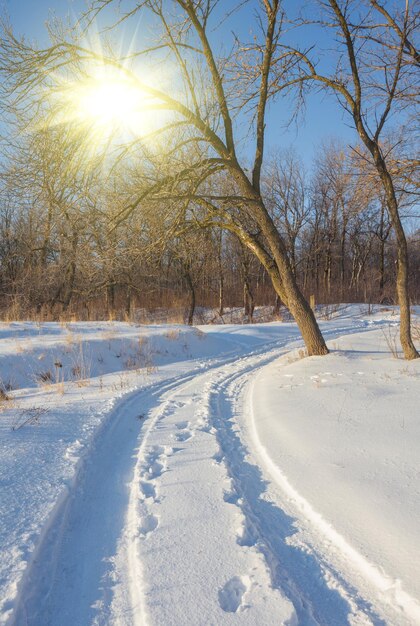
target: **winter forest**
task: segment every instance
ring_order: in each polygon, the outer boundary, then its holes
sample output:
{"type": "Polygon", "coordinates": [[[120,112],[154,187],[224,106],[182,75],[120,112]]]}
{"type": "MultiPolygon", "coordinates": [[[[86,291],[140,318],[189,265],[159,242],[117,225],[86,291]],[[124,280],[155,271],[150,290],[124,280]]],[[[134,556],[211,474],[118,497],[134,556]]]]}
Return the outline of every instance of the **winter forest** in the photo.
{"type": "MultiPolygon", "coordinates": [[[[124,6],[116,15],[113,1],[93,3],[76,28],[54,22],[49,25],[51,47],[35,49],[5,22],[1,60],[5,128],[1,164],[1,309],[3,318],[131,319],[136,309],[172,308],[179,319],[193,323],[195,306],[213,307],[222,314],[225,307],[244,306],[244,315],[251,320],[254,305],[272,305],[276,314],[283,304],[296,316],[294,301],[314,299],[315,303],[354,302],[401,304],[407,316],[409,299],[418,300],[418,229],[414,218],[418,209],[418,53],[415,40],[418,15],[414,4],[393,12],[378,2],[315,3],[307,8],[264,2],[248,7],[219,3],[141,3],[134,11],[124,6]],[[320,140],[311,164],[291,146],[265,148],[268,133],[280,132],[281,126],[302,123],[313,91],[319,95],[316,107],[322,107],[322,98],[334,98],[344,124],[355,128],[352,144],[330,136],[320,140]],[[145,20],[142,37],[117,46],[119,29],[131,27],[136,18],[145,20]],[[150,85],[151,73],[161,74],[161,83],[150,85]],[[98,24],[103,24],[107,34],[101,38],[98,24]],[[221,43],[229,27],[231,41],[221,43]],[[221,34],[214,26],[222,18],[221,34]]],[[[403,344],[413,353],[407,322],[403,344]]]]}
{"type": "MultiPolygon", "coordinates": [[[[254,305],[271,305],[279,313],[281,302],[262,263],[236,235],[216,226],[170,224],[164,230],[158,212],[135,212],[109,233],[109,224],[124,204],[121,198],[135,182],[119,174],[104,186],[89,180],[89,187],[66,187],[64,198],[54,149],[42,136],[39,151],[27,161],[32,149],[25,145],[18,162],[16,153],[4,174],[1,233],[2,275],[2,314],[4,319],[34,318],[49,319],[130,319],[134,311],[141,308],[152,312],[159,308],[173,309],[173,316],[193,322],[195,306],[212,307],[222,314],[226,307],[244,306],[244,315],[251,318],[254,305]]],[[[337,302],[396,303],[396,244],[382,191],[371,173],[366,173],[366,163],[346,149],[331,143],[320,147],[314,174],[309,176],[298,156],[290,150],[273,156],[262,181],[264,202],[285,243],[292,270],[306,298],[314,294],[316,302],[328,304],[337,302]]],[[[410,262],[409,283],[410,295],[414,302],[419,300],[418,267],[418,234],[411,229],[412,222],[408,222],[407,245],[410,262]]],[[[411,195],[401,193],[401,214],[409,217],[415,201],[411,195]]],[[[221,182],[217,181],[209,194],[217,195],[221,182]]]]}
{"type": "Polygon", "coordinates": [[[420,327],[420,72],[420,0],[5,0],[0,9],[0,578],[0,626],[420,626],[418,411],[420,327]]]}

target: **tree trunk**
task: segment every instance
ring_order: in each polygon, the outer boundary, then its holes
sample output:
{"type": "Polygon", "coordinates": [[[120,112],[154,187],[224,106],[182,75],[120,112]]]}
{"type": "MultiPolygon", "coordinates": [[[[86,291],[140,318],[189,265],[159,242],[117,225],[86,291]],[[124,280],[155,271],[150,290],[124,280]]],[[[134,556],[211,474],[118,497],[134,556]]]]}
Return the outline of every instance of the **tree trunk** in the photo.
{"type": "Polygon", "coordinates": [[[273,276],[271,276],[275,290],[286,305],[296,322],[304,340],[309,356],[318,355],[326,355],[329,351],[318,325],[313,311],[305,298],[299,288],[295,277],[292,271],[284,243],[273,223],[266,211],[264,205],[260,205],[259,222],[263,229],[264,234],[267,240],[274,258],[278,271],[278,276],[277,280],[273,280],[273,276]]]}
{"type": "Polygon", "coordinates": [[[76,261],[72,260],[67,270],[66,275],[66,279],[64,287],[65,289],[65,293],[63,299],[63,311],[65,312],[70,305],[71,299],[73,294],[74,286],[76,271],[76,261]]]}
{"type": "Polygon", "coordinates": [[[254,298],[250,286],[247,276],[244,279],[244,314],[247,318],[249,323],[252,323],[254,308],[254,298]]]}
{"type": "Polygon", "coordinates": [[[218,312],[220,317],[222,317],[224,312],[224,278],[222,273],[220,273],[219,278],[219,305],[218,312]]]}
{"type": "Polygon", "coordinates": [[[379,283],[380,301],[383,299],[385,282],[385,239],[384,218],[385,207],[382,203],[381,209],[380,232],[380,262],[379,264],[380,268],[379,283]]]}
{"type": "Polygon", "coordinates": [[[222,253],[223,245],[223,231],[221,230],[217,232],[217,237],[216,241],[217,247],[217,264],[219,284],[218,313],[221,318],[224,312],[224,273],[222,253]]]}
{"type": "MultiPolygon", "coordinates": [[[[347,221],[343,214],[343,222],[341,234],[340,245],[340,252],[341,256],[340,263],[340,287],[341,299],[343,299],[344,292],[345,276],[346,272],[345,271],[346,267],[345,266],[345,259],[346,237],[347,221]]],[[[343,212],[344,215],[344,209],[343,212]]]]}
{"type": "Polygon", "coordinates": [[[106,288],[106,299],[107,313],[108,317],[114,317],[115,311],[115,284],[112,278],[110,278],[106,288]]]}
{"type": "Polygon", "coordinates": [[[359,135],[373,157],[374,163],[384,188],[387,208],[396,235],[397,245],[397,271],[396,286],[398,301],[400,309],[400,339],[405,358],[409,360],[414,359],[420,356],[415,347],[411,335],[410,306],[408,288],[408,270],[409,266],[407,244],[399,213],[398,204],[392,178],[388,170],[386,162],[382,155],[378,141],[369,137],[364,126],[360,113],[356,109],[353,113],[356,128],[359,135]]]}
{"type": "MultiPolygon", "coordinates": [[[[273,284],[275,290],[289,310],[296,322],[306,346],[309,356],[316,355],[326,355],[329,351],[318,325],[313,311],[300,290],[297,283],[296,278],[293,274],[285,245],[259,194],[253,187],[245,175],[238,177],[236,172],[231,172],[236,174],[236,178],[241,187],[250,198],[250,204],[253,208],[253,215],[261,229],[273,259],[273,263],[265,265],[273,284]]],[[[253,250],[254,254],[259,255],[253,246],[244,241],[244,243],[253,250]]]]}
{"type": "Polygon", "coordinates": [[[380,244],[380,273],[379,282],[380,302],[383,298],[385,282],[385,243],[383,239],[381,239],[380,244]]]}
{"type": "Polygon", "coordinates": [[[324,269],[324,286],[325,292],[329,297],[331,289],[331,267],[332,263],[331,248],[330,243],[327,248],[324,269]]]}
{"type": "Polygon", "coordinates": [[[125,310],[126,314],[129,319],[131,318],[132,308],[132,291],[130,285],[128,285],[126,291],[126,297],[125,310]]]}
{"type": "Polygon", "coordinates": [[[63,311],[67,310],[70,304],[73,293],[76,274],[76,262],[77,250],[79,239],[78,233],[74,232],[72,237],[71,254],[71,260],[66,272],[66,276],[64,284],[63,311]]]}
{"type": "Polygon", "coordinates": [[[195,290],[191,276],[189,272],[185,272],[185,277],[189,292],[190,295],[189,306],[187,314],[187,324],[191,326],[193,325],[194,314],[196,305],[196,301],[195,290]]]}
{"type": "Polygon", "coordinates": [[[400,339],[405,358],[409,360],[417,358],[420,356],[415,347],[411,334],[411,318],[408,288],[408,273],[409,267],[407,243],[404,230],[401,221],[398,209],[398,205],[392,180],[378,148],[374,153],[375,162],[383,184],[385,189],[387,205],[388,210],[396,236],[397,244],[397,272],[396,287],[400,312],[400,339]]]}

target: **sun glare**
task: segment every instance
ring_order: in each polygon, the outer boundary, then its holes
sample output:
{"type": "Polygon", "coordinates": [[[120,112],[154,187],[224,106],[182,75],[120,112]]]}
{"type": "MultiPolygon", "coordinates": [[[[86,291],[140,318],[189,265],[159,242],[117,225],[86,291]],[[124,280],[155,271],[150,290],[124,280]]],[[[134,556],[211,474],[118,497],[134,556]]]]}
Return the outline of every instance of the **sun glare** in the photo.
{"type": "Polygon", "coordinates": [[[106,135],[116,132],[129,132],[136,134],[146,131],[148,113],[145,111],[146,99],[144,93],[131,81],[122,74],[106,72],[95,76],[73,87],[71,99],[75,117],[81,121],[93,126],[98,131],[102,132],[106,135]]]}

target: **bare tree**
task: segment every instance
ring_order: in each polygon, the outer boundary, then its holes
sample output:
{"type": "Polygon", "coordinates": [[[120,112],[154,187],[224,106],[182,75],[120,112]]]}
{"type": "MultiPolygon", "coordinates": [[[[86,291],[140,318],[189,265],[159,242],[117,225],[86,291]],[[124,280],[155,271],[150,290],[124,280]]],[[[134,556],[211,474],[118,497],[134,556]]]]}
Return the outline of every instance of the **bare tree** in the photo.
{"type": "Polygon", "coordinates": [[[309,210],[306,198],[306,187],[305,172],[303,164],[291,150],[274,155],[268,164],[264,178],[264,193],[268,207],[278,229],[285,239],[289,253],[292,270],[295,275],[297,271],[297,249],[299,237],[307,222],[309,210]]]}
{"type": "Polygon", "coordinates": [[[279,67],[279,77],[278,92],[292,86],[313,82],[335,93],[340,104],[351,117],[355,128],[373,163],[383,188],[387,207],[396,236],[398,256],[397,291],[400,308],[400,338],[405,357],[411,359],[420,357],[411,338],[408,284],[409,269],[406,237],[402,225],[392,166],[392,152],[383,140],[384,130],[391,117],[392,112],[418,103],[418,95],[413,89],[413,72],[418,71],[418,54],[412,42],[413,29],[418,22],[418,13],[410,10],[410,4],[406,1],[404,13],[391,15],[381,3],[372,0],[364,5],[350,0],[329,0],[321,5],[327,13],[324,27],[333,29],[340,47],[336,55],[335,69],[331,72],[318,70],[318,64],[310,58],[308,50],[285,48],[285,57],[296,61],[288,63],[289,81],[284,81],[284,64],[279,67]],[[378,13],[381,19],[377,20],[378,13]]]}

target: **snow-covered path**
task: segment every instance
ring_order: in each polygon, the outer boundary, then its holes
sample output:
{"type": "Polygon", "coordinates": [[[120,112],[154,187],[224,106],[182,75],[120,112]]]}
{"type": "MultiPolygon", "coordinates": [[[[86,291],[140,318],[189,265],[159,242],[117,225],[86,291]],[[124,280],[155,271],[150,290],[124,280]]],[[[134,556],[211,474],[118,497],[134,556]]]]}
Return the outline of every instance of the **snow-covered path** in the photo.
{"type": "MultiPolygon", "coordinates": [[[[279,379],[269,377],[281,358],[290,360],[290,335],[233,356],[201,359],[199,371],[185,371],[122,397],[96,438],[60,505],[54,510],[26,570],[10,623],[16,626],[106,626],[172,626],[285,624],[289,626],[407,626],[417,623],[419,605],[376,565],[370,563],[358,546],[350,545],[317,510],[318,499],[308,498],[305,480],[300,492],[298,476],[291,486],[282,470],[285,461],[278,438],[270,445],[273,397],[269,397],[279,379]],[[258,380],[268,371],[268,382],[258,380]],[[256,423],[256,410],[262,420],[256,423]],[[256,382],[259,392],[255,402],[256,382]]],[[[325,331],[331,337],[357,332],[369,326],[352,322],[325,331]]]]}
{"type": "Polygon", "coordinates": [[[14,620],[18,624],[42,625],[107,624],[235,624],[240,611],[242,624],[285,622],[293,612],[293,608],[280,592],[271,586],[269,569],[261,553],[247,535],[246,521],[236,500],[214,421],[220,420],[218,389],[233,378],[247,377],[259,366],[279,356],[284,349],[273,348],[239,360],[225,359],[225,363],[197,375],[187,374],[174,381],[165,382],[143,392],[135,393],[119,405],[109,425],[97,440],[69,497],[57,513],[28,572],[14,620]]]}

